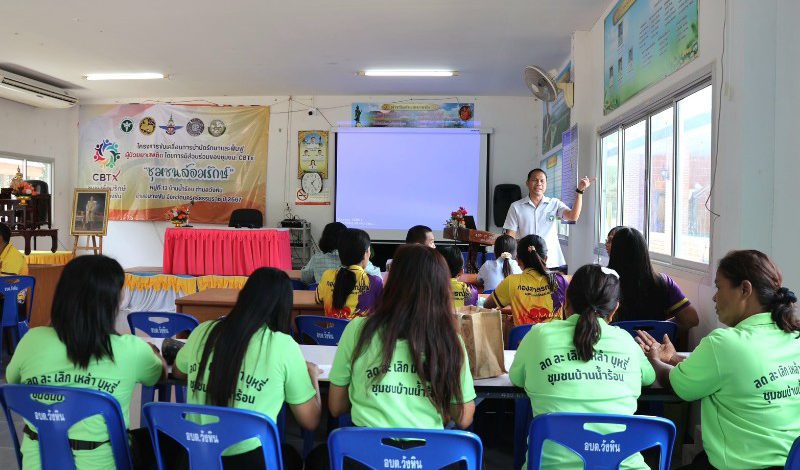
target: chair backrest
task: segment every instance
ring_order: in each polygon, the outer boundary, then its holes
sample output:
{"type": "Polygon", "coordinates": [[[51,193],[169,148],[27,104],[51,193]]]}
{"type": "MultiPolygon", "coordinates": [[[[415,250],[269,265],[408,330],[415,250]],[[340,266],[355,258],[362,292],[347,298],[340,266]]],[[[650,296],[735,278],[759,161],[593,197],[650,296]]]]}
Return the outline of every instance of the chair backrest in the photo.
{"type": "Polygon", "coordinates": [[[618,469],[622,461],[636,453],[655,446],[660,446],[660,470],[669,470],[676,432],[675,425],[669,420],[658,417],[605,414],[565,413],[550,413],[537,416],[533,419],[529,431],[528,469],[539,469],[541,465],[542,450],[545,441],[549,440],[568,448],[580,456],[587,468],[602,470],[618,469]],[[603,433],[585,429],[585,425],[591,423],[624,425],[625,429],[619,432],[603,433]]]}
{"type": "Polygon", "coordinates": [[[259,210],[246,208],[244,209],[235,209],[231,214],[229,222],[229,227],[238,227],[261,228],[263,225],[263,215],[259,210]]]}
{"type": "Polygon", "coordinates": [[[31,276],[2,276],[0,279],[0,293],[4,296],[3,300],[2,321],[0,322],[3,327],[12,326],[17,326],[19,322],[17,306],[19,292],[28,289],[30,290],[26,298],[27,302],[27,306],[26,319],[30,319],[34,297],[35,283],[35,278],[31,276]]]}
{"type": "Polygon", "coordinates": [[[669,321],[645,320],[638,321],[622,321],[612,323],[612,326],[617,326],[627,331],[635,338],[637,335],[635,330],[640,330],[645,331],[655,338],[656,340],[661,341],[664,334],[667,334],[671,342],[675,343],[677,340],[677,324],[669,321]]]}
{"type": "Polygon", "coordinates": [[[155,452],[159,468],[165,468],[161,458],[158,433],[161,432],[175,440],[188,450],[190,469],[222,469],[222,452],[232,445],[253,438],[260,439],[266,469],[282,470],[282,457],[278,430],[274,422],[263,414],[251,411],[227,407],[165,403],[148,403],[142,408],[155,448],[155,452]],[[205,424],[195,422],[204,420],[205,424]],[[217,419],[209,419],[205,417],[213,417],[217,419]]]}
{"type": "Polygon", "coordinates": [[[314,291],[316,291],[319,284],[317,283],[312,283],[307,286],[307,290],[314,291]]]}
{"type": "Polygon", "coordinates": [[[107,427],[116,469],[132,469],[127,433],[121,407],[114,397],[104,392],[68,387],[41,386],[35,385],[0,385],[0,404],[4,410],[20,468],[22,468],[22,458],[11,412],[19,414],[36,428],[42,469],[61,469],[72,470],[76,468],[68,435],[68,429],[78,422],[96,415],[102,415],[107,427]],[[49,400],[56,399],[59,403],[47,404],[34,399],[31,395],[49,400]]]}
{"type": "Polygon", "coordinates": [[[794,442],[789,453],[787,460],[784,466],[785,470],[800,470],[800,436],[794,442]]]}
{"type": "Polygon", "coordinates": [[[350,427],[336,429],[330,435],[328,439],[331,470],[343,470],[345,456],[371,468],[426,469],[438,469],[459,462],[465,463],[459,469],[476,470],[482,468],[483,458],[483,450],[481,441],[476,435],[469,432],[449,430],[391,429],[350,427]]]}
{"type": "Polygon", "coordinates": [[[340,319],[321,316],[305,315],[300,315],[296,317],[296,323],[298,331],[298,336],[302,344],[313,344],[327,346],[337,346],[344,330],[349,321],[344,319],[340,319]]]}
{"type": "Polygon", "coordinates": [[[308,285],[300,280],[294,279],[290,279],[292,286],[293,290],[306,290],[308,289],[308,285]]]}
{"type": "Polygon", "coordinates": [[[525,324],[527,325],[522,325],[512,328],[509,334],[508,341],[508,350],[514,350],[518,349],[519,345],[524,337],[529,331],[534,324],[525,324]]]}
{"type": "Polygon", "coordinates": [[[49,194],[49,190],[48,183],[44,181],[40,180],[27,180],[26,182],[30,184],[35,189],[37,193],[42,194],[49,194]]]}
{"type": "Polygon", "coordinates": [[[135,334],[135,329],[139,329],[150,337],[155,338],[168,338],[173,337],[181,332],[194,330],[199,324],[198,320],[189,315],[177,313],[165,312],[133,312],[127,315],[127,320],[132,334],[135,334]]]}

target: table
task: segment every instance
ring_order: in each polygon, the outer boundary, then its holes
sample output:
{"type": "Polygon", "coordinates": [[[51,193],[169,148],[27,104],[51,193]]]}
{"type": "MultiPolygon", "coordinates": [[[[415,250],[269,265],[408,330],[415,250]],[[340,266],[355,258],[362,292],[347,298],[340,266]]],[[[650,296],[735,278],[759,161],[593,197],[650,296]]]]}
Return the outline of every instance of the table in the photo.
{"type": "Polygon", "coordinates": [[[214,275],[231,275],[248,276],[257,268],[268,266],[286,270],[291,270],[290,236],[288,230],[270,229],[210,229],[188,228],[167,228],[165,235],[163,261],[163,274],[214,275]]]}
{"type": "MultiPolygon", "coordinates": [[[[474,380],[475,391],[479,398],[492,398],[507,399],[528,398],[523,388],[513,386],[506,372],[498,377],[474,380]]],[[[316,364],[323,372],[318,377],[321,389],[326,390],[329,384],[329,374],[336,351],[336,346],[299,345],[305,360],[316,364]]],[[[641,401],[654,401],[670,403],[678,403],[683,401],[672,392],[656,386],[642,387],[641,401]]],[[[516,354],[516,350],[504,350],[504,357],[506,369],[510,368],[516,354]]],[[[147,339],[160,349],[163,339],[154,339],[147,339]]]]}
{"type": "MultiPolygon", "coordinates": [[[[239,293],[239,289],[208,289],[203,291],[180,298],[175,301],[177,312],[192,315],[201,322],[218,318],[228,314],[235,304],[239,293]]],[[[324,315],[323,305],[316,303],[315,292],[306,290],[295,290],[292,314],[293,318],[297,315],[324,315]]]]}
{"type": "Polygon", "coordinates": [[[24,251],[25,255],[29,255],[32,251],[31,246],[31,239],[33,239],[33,248],[36,248],[36,237],[51,237],[51,252],[55,253],[57,249],[57,243],[58,229],[30,229],[20,228],[22,229],[13,230],[10,236],[15,237],[19,236],[24,238],[24,251]]]}

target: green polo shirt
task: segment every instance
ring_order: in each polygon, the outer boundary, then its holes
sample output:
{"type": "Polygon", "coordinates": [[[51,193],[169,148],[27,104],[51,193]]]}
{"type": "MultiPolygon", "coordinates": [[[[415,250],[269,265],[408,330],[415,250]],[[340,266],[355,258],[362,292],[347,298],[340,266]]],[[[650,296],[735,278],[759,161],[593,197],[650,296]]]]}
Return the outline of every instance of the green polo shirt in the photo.
{"type": "MultiPolygon", "coordinates": [[[[573,338],[579,315],[572,315],[565,320],[559,320],[535,325],[522,341],[509,371],[510,380],[514,385],[524,388],[531,401],[533,416],[553,412],[634,414],[642,386],[652,384],[655,379],[655,372],[640,348],[629,333],[617,327],[609,326],[603,319],[598,319],[601,329],[600,340],[595,344],[595,357],[586,363],[576,356],[573,338]]],[[[557,469],[582,469],[583,465],[578,456],[553,442],[547,441],[543,448],[542,468],[557,469]]],[[[639,453],[623,461],[622,469],[648,469],[639,453]]]]}
{"type": "Polygon", "coordinates": [[[772,320],[770,313],[760,313],[747,318],[733,328],[717,329],[703,339],[690,356],[671,371],[670,382],[676,394],[681,398],[688,401],[701,399],[701,409],[703,446],[713,466],[723,469],[753,469],[784,465],[791,445],[800,434],[800,340],[797,333],[787,333],[779,329],[772,320]]]}
{"type": "MultiPolygon", "coordinates": [[[[413,365],[412,357],[407,340],[397,340],[391,362],[386,366],[387,372],[381,376],[381,357],[383,344],[378,335],[373,337],[368,348],[353,363],[352,357],[366,318],[358,317],[349,322],[340,340],[329,376],[330,384],[348,388],[353,424],[364,427],[442,429],[445,424],[427,395],[429,386],[421,381],[413,365]]],[[[464,361],[460,379],[462,386],[462,403],[468,403],[476,397],[467,357],[464,350],[464,361]]]]}

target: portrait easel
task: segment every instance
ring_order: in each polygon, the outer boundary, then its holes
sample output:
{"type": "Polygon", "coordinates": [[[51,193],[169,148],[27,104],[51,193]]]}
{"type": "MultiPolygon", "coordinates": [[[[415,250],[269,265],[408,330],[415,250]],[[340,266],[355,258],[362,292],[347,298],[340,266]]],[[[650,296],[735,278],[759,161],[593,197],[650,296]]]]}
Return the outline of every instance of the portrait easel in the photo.
{"type": "Polygon", "coordinates": [[[74,243],[72,253],[73,257],[76,256],[77,251],[92,251],[94,255],[102,254],[103,248],[103,235],[85,235],[86,239],[86,245],[79,245],[79,240],[82,235],[74,235],[74,243]],[[88,246],[90,241],[91,241],[92,246],[88,246]],[[99,238],[99,244],[97,243],[99,238]]]}

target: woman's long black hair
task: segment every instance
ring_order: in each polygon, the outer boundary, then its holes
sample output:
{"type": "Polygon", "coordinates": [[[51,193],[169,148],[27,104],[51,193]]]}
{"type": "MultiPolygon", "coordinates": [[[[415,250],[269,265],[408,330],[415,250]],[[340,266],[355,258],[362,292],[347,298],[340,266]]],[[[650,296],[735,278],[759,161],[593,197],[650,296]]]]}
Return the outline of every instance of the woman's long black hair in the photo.
{"type": "Polygon", "coordinates": [[[618,321],[629,320],[654,319],[654,315],[658,316],[662,312],[652,312],[652,305],[666,305],[666,291],[663,278],[653,269],[649,255],[649,249],[645,238],[638,230],[628,227],[622,227],[614,233],[608,267],[616,271],[620,277],[621,296],[619,311],[616,317],[618,321]]]}
{"type": "Polygon", "coordinates": [[[334,309],[340,309],[344,307],[348,296],[351,294],[357,283],[356,275],[348,269],[349,266],[359,264],[363,259],[365,254],[370,246],[370,237],[365,231],[358,229],[346,229],[340,234],[337,247],[340,259],[343,266],[339,269],[336,275],[332,297],[332,304],[334,309]]]}
{"type": "Polygon", "coordinates": [[[574,313],[580,316],[574,332],[573,341],[578,357],[585,362],[591,360],[594,354],[594,345],[600,340],[601,327],[598,321],[599,316],[608,322],[608,317],[614,313],[618,303],[620,287],[620,282],[615,274],[604,272],[604,268],[598,265],[585,265],[577,270],[571,280],[566,292],[566,296],[574,313]]]}
{"type": "Polygon", "coordinates": [[[111,342],[111,335],[117,335],[115,324],[120,302],[121,291],[124,283],[124,272],[117,260],[101,255],[86,255],[75,258],[65,266],[55,290],[54,301],[51,312],[51,324],[61,342],[65,344],[68,359],[80,368],[87,369],[92,359],[98,361],[108,356],[113,362],[114,358],[111,342]]]}
{"type": "Polygon", "coordinates": [[[293,292],[291,282],[285,272],[274,268],[259,268],[250,275],[239,295],[236,304],[228,315],[216,321],[208,331],[197,374],[193,389],[197,391],[207,368],[209,373],[206,385],[206,404],[217,406],[230,406],[236,391],[243,361],[252,338],[265,326],[275,332],[290,333],[291,313],[293,302],[293,292]]]}

